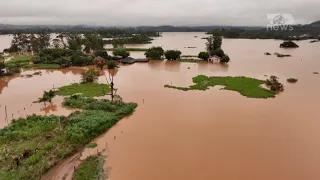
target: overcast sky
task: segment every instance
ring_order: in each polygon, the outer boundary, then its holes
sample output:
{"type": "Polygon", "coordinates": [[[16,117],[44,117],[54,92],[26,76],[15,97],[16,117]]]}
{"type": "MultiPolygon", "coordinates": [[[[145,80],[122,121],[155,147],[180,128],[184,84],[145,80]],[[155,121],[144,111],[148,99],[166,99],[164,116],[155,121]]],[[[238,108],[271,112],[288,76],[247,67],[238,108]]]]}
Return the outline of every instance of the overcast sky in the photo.
{"type": "Polygon", "coordinates": [[[161,25],[246,25],[255,26],[253,25],[263,26],[268,23],[267,14],[281,13],[292,14],[297,24],[303,24],[312,22],[320,19],[320,0],[0,0],[0,23],[7,24],[44,24],[67,25],[85,24],[92,25],[119,26],[161,25]]]}

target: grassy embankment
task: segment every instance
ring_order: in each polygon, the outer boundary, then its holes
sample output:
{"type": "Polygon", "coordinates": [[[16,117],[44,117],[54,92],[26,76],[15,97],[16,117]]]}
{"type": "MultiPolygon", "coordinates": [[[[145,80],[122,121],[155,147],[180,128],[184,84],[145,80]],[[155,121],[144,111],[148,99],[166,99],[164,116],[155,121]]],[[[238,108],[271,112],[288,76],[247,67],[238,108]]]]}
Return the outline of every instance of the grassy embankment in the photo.
{"type": "Polygon", "coordinates": [[[93,156],[89,157],[81,163],[80,167],[76,170],[74,175],[73,180],[93,180],[104,179],[101,177],[105,176],[103,174],[103,162],[104,160],[102,156],[100,155],[96,156],[93,156]]]}
{"type": "MultiPolygon", "coordinates": [[[[80,150],[86,146],[90,141],[106,131],[124,117],[131,114],[138,105],[134,103],[114,102],[107,100],[97,100],[90,97],[78,96],[72,96],[65,98],[63,105],[65,106],[84,109],[80,112],[75,112],[68,117],[50,116],[38,116],[34,115],[24,118],[15,120],[8,126],[0,130],[0,179],[4,179],[8,180],[15,179],[39,179],[47,171],[60,161],[75,152],[80,150]]],[[[77,93],[81,93],[79,90],[77,93]]]]}
{"type": "Polygon", "coordinates": [[[170,88],[172,88],[185,91],[194,90],[204,90],[202,91],[209,89],[209,87],[213,87],[219,85],[224,86],[224,90],[238,91],[240,94],[249,98],[271,98],[275,97],[276,93],[270,90],[261,87],[265,82],[266,81],[245,77],[208,77],[203,75],[199,75],[195,77],[194,76],[193,81],[195,84],[188,87],[179,87],[175,86],[165,85],[165,87],[170,88]]]}

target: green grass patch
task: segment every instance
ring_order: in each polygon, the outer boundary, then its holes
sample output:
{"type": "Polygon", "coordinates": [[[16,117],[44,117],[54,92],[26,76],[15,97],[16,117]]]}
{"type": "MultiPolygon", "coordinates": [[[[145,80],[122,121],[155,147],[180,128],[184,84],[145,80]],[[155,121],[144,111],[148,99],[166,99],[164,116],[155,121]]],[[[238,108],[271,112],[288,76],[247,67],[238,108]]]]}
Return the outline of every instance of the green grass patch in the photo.
{"type": "Polygon", "coordinates": [[[11,61],[5,62],[5,66],[8,67],[28,67],[30,63],[30,62],[34,60],[35,56],[15,56],[10,60],[11,61]]]}
{"type": "Polygon", "coordinates": [[[62,67],[58,64],[32,64],[28,66],[25,68],[30,68],[45,69],[59,69],[62,67]]]}
{"type": "Polygon", "coordinates": [[[198,58],[198,55],[182,55],[181,58],[198,58]]]}
{"type": "Polygon", "coordinates": [[[164,86],[167,88],[172,88],[185,91],[194,90],[204,90],[202,91],[209,89],[209,87],[213,87],[219,85],[224,86],[224,90],[238,91],[240,94],[249,98],[271,98],[275,97],[276,92],[261,87],[265,82],[265,81],[247,77],[210,77],[203,75],[199,75],[195,77],[194,76],[193,81],[195,84],[188,87],[179,87],[167,85],[164,86]]]}
{"type": "Polygon", "coordinates": [[[73,96],[64,100],[67,101],[71,100],[74,102],[79,101],[76,107],[84,107],[84,111],[72,113],[69,117],[49,116],[40,116],[34,115],[15,120],[8,126],[0,130],[0,179],[40,179],[42,175],[59,162],[73,153],[80,150],[93,139],[105,132],[125,116],[132,114],[137,105],[134,103],[125,103],[121,101],[113,102],[106,100],[99,100],[93,101],[100,105],[96,106],[85,99],[92,99],[81,96],[73,96]],[[12,157],[20,158],[18,167],[12,157]],[[24,152],[28,152],[26,157],[21,156],[24,152]]]}
{"type": "Polygon", "coordinates": [[[74,175],[73,180],[98,180],[101,175],[102,169],[103,168],[102,165],[101,161],[103,161],[101,156],[91,156],[89,157],[81,163],[80,167],[76,170],[74,175]]]}
{"type": "Polygon", "coordinates": [[[93,148],[97,147],[97,143],[89,143],[87,146],[87,148],[93,148]]]}
{"type": "Polygon", "coordinates": [[[288,77],[287,82],[291,83],[295,83],[299,80],[294,78],[289,78],[288,77]]]}
{"type": "Polygon", "coordinates": [[[184,62],[195,63],[202,62],[202,60],[188,59],[179,59],[175,61],[180,62],[184,62]]]}
{"type": "MultiPolygon", "coordinates": [[[[129,51],[142,51],[143,52],[149,50],[146,48],[123,48],[124,50],[129,51]]],[[[106,48],[107,51],[112,51],[116,49],[117,48],[106,48]]]]}
{"type": "Polygon", "coordinates": [[[109,86],[105,84],[91,83],[83,83],[79,84],[75,83],[77,84],[73,84],[59,88],[57,92],[56,93],[57,95],[66,96],[70,96],[77,93],[80,93],[87,97],[103,96],[107,94],[110,90],[109,86]]]}

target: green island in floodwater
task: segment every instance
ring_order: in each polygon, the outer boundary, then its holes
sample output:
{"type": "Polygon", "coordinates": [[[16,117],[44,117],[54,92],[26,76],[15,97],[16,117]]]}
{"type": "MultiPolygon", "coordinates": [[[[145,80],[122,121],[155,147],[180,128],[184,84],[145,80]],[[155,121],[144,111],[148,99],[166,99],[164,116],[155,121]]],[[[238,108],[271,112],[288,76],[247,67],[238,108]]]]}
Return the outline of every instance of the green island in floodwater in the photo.
{"type": "Polygon", "coordinates": [[[185,91],[194,90],[208,90],[210,86],[211,87],[218,86],[216,85],[224,86],[224,90],[238,91],[240,94],[249,98],[271,98],[275,97],[276,93],[273,91],[261,87],[265,82],[265,81],[247,77],[224,77],[214,76],[210,77],[203,75],[199,75],[193,78],[194,85],[190,85],[189,87],[180,87],[168,85],[165,85],[166,88],[172,88],[185,91]]]}
{"type": "Polygon", "coordinates": [[[57,95],[66,96],[70,96],[77,93],[80,93],[87,97],[102,96],[106,95],[110,90],[110,88],[109,86],[105,84],[91,83],[79,83],[81,84],[76,83],[74,84],[73,84],[65,86],[59,88],[56,92],[57,95]]]}

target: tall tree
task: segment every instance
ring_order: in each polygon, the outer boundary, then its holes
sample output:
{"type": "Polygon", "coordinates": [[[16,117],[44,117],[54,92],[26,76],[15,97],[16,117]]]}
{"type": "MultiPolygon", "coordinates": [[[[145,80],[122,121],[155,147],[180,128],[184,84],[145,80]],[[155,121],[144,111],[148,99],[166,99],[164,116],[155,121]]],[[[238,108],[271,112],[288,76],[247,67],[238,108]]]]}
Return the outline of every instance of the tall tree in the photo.
{"type": "Polygon", "coordinates": [[[217,49],[221,48],[222,43],[222,39],[221,32],[218,30],[214,30],[216,31],[213,31],[211,36],[207,38],[207,44],[206,42],[207,51],[211,56],[216,54],[214,53],[217,49]]]}

